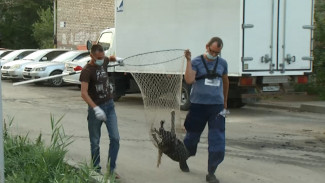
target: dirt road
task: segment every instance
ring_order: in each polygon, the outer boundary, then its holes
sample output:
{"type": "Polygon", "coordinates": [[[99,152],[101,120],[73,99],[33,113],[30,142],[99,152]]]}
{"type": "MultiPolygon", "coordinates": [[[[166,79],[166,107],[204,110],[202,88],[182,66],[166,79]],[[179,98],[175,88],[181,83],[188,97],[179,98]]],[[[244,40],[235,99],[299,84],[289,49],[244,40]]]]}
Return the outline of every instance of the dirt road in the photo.
{"type": "MultiPolygon", "coordinates": [[[[231,114],[227,119],[226,133],[227,137],[226,158],[217,171],[217,176],[222,183],[306,183],[322,183],[325,179],[325,114],[303,113],[299,112],[249,107],[231,110],[231,114]]],[[[7,120],[14,116],[14,124],[11,128],[11,132],[25,134],[30,131],[30,137],[34,138],[41,132],[47,142],[50,137],[50,114],[54,114],[57,119],[61,116],[65,115],[62,122],[67,134],[73,135],[74,142],[69,148],[68,158],[76,162],[85,162],[90,160],[90,153],[86,118],[87,114],[87,107],[81,99],[79,89],[75,86],[68,86],[61,88],[43,87],[31,85],[13,87],[11,81],[3,81],[3,100],[4,116],[7,120]]],[[[118,171],[122,178],[122,183],[204,183],[207,169],[207,130],[202,136],[197,156],[189,159],[190,173],[183,173],[179,170],[178,164],[163,156],[161,168],[156,168],[157,156],[157,151],[151,142],[148,133],[148,125],[145,120],[142,101],[138,94],[121,98],[116,104],[121,140],[121,147],[118,162],[118,171]]],[[[104,161],[107,153],[109,141],[105,128],[102,128],[101,153],[104,161]]],[[[182,112],[184,118],[187,112],[182,112]]],[[[101,166],[105,166],[105,162],[103,161],[101,166]]]]}

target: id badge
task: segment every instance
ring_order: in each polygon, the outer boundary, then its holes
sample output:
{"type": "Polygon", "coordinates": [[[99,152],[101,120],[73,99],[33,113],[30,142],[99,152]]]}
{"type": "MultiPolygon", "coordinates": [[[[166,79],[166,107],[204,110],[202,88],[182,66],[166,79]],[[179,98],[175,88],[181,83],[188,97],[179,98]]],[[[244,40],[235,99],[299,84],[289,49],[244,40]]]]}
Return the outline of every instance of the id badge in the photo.
{"type": "Polygon", "coordinates": [[[205,79],[205,85],[210,86],[214,86],[219,87],[220,85],[220,80],[216,78],[217,79],[205,79]]]}

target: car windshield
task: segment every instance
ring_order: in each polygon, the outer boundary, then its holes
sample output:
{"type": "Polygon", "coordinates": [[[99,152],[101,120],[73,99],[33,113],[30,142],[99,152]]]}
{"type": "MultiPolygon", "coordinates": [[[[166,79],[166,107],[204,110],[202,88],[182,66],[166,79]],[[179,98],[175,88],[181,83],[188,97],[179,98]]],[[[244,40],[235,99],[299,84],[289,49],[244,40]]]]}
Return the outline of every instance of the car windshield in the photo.
{"type": "Polygon", "coordinates": [[[87,56],[75,62],[78,63],[88,63],[86,62],[90,61],[91,57],[89,56],[87,56]]]}
{"type": "Polygon", "coordinates": [[[64,62],[73,60],[74,58],[80,54],[80,52],[72,51],[68,52],[65,53],[60,55],[52,60],[54,62],[64,62]]]}
{"type": "Polygon", "coordinates": [[[40,50],[38,51],[37,51],[33,53],[32,53],[24,58],[22,59],[25,60],[33,60],[37,59],[40,55],[44,55],[50,51],[46,50],[40,50]]]}
{"type": "Polygon", "coordinates": [[[2,58],[0,59],[3,60],[9,60],[13,59],[18,55],[23,52],[21,51],[14,51],[10,53],[2,58]]]}

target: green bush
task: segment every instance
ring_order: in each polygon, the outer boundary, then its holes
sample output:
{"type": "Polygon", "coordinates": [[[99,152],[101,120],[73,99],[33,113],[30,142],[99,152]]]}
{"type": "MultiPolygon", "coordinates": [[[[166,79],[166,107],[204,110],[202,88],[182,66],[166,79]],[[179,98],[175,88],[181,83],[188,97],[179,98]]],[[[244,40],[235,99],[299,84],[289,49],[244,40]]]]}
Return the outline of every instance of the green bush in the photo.
{"type": "MultiPolygon", "coordinates": [[[[94,182],[92,176],[96,174],[94,169],[85,164],[80,167],[76,168],[69,165],[65,162],[65,158],[68,145],[72,143],[71,136],[66,135],[60,122],[62,118],[55,122],[52,115],[51,120],[52,135],[51,138],[51,143],[48,147],[43,143],[41,133],[35,141],[29,140],[28,135],[24,136],[18,135],[14,136],[9,133],[9,129],[5,126],[4,139],[5,171],[6,182],[11,183],[72,183],[70,182],[83,183],[94,182]]],[[[104,182],[108,180],[108,175],[100,180],[104,182]]],[[[9,127],[11,126],[13,120],[10,120],[9,127]]]]}

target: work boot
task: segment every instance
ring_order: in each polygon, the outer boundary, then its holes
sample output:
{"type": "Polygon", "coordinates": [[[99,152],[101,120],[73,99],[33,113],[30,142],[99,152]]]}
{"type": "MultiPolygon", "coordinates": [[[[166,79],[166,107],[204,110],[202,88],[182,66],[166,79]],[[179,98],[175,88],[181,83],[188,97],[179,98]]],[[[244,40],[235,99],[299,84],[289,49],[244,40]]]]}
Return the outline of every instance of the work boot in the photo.
{"type": "Polygon", "coordinates": [[[182,161],[180,162],[179,163],[180,169],[184,172],[189,172],[190,171],[186,161],[182,161]]]}
{"type": "Polygon", "coordinates": [[[209,174],[207,175],[206,176],[206,181],[209,183],[219,183],[219,181],[214,174],[209,174]]]}

